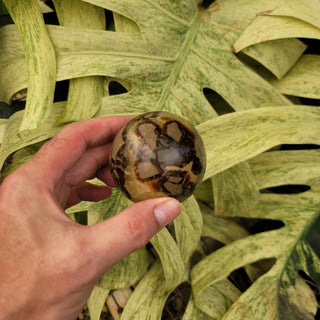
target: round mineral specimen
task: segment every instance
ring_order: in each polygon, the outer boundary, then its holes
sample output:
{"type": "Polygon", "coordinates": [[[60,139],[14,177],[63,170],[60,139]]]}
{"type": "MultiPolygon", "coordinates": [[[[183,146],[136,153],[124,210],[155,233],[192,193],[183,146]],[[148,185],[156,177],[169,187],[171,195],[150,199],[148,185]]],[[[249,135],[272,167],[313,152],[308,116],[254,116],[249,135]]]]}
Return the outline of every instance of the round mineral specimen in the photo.
{"type": "Polygon", "coordinates": [[[128,122],[126,126],[118,133],[114,140],[110,157],[110,164],[112,176],[116,184],[123,193],[131,200],[135,202],[152,198],[168,196],[182,201],[189,197],[193,192],[202,179],[205,171],[206,161],[204,145],[200,136],[194,127],[188,122],[181,117],[167,112],[158,111],[144,114],[137,117],[128,122]]]}

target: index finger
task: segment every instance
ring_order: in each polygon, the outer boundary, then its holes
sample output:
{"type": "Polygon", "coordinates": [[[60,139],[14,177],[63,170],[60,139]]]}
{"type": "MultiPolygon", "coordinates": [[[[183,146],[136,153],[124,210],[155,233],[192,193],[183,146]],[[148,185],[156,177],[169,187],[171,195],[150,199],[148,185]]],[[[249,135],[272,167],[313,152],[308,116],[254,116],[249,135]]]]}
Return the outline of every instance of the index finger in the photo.
{"type": "Polygon", "coordinates": [[[132,117],[122,116],[110,116],[110,117],[90,119],[73,123],[66,126],[54,137],[48,142],[43,145],[33,158],[32,161],[36,166],[37,174],[43,175],[46,181],[56,182],[68,172],[77,162],[88,149],[101,145],[113,140],[116,134],[132,117]]]}

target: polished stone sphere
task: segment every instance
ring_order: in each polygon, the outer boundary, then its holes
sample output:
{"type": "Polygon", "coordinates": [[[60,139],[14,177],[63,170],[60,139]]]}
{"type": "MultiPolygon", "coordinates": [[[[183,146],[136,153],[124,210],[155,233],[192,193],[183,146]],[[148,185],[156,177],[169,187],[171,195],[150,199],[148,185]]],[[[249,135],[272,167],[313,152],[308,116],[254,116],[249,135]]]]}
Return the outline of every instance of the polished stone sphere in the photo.
{"type": "Polygon", "coordinates": [[[188,122],[181,117],[167,112],[158,111],[140,115],[128,122],[124,128],[120,130],[114,140],[110,157],[110,165],[112,176],[116,184],[123,193],[131,200],[135,202],[148,199],[167,196],[176,198],[181,202],[190,196],[201,181],[205,172],[206,161],[204,145],[200,136],[194,127],[188,122]]]}

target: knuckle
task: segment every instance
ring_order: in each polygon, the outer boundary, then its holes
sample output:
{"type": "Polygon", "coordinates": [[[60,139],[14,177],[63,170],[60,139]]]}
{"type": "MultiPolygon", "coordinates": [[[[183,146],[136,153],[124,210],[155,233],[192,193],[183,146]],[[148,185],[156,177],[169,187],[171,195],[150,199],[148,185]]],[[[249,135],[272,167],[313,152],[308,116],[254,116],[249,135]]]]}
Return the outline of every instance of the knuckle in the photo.
{"type": "Polygon", "coordinates": [[[46,154],[48,150],[50,150],[52,147],[59,148],[60,146],[65,144],[67,140],[61,133],[58,133],[58,134],[54,136],[49,140],[43,144],[38,152],[38,154],[40,153],[46,154]]]}
{"type": "Polygon", "coordinates": [[[144,246],[150,241],[151,237],[148,225],[146,224],[144,220],[143,215],[134,215],[129,216],[127,221],[128,231],[128,239],[136,249],[138,249],[144,246]]]}
{"type": "Polygon", "coordinates": [[[11,173],[5,178],[1,184],[0,193],[2,194],[6,194],[7,196],[11,196],[10,198],[14,195],[21,192],[21,186],[29,185],[28,184],[28,176],[24,166],[21,166],[21,167],[17,169],[11,173]]]}

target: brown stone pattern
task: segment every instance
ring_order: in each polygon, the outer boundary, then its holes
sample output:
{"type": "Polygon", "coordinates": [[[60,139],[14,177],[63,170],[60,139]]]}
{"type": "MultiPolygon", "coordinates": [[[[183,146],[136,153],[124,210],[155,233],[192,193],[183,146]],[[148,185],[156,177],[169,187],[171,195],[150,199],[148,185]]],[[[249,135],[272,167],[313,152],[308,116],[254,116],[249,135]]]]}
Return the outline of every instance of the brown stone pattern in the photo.
{"type": "Polygon", "coordinates": [[[117,185],[129,199],[135,202],[156,197],[170,196],[182,201],[189,197],[201,181],[204,174],[206,161],[204,146],[200,136],[191,124],[179,116],[166,112],[159,111],[144,114],[133,119],[119,132],[114,141],[110,159],[111,172],[114,180],[117,185]]]}

